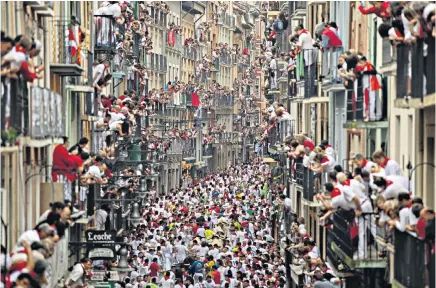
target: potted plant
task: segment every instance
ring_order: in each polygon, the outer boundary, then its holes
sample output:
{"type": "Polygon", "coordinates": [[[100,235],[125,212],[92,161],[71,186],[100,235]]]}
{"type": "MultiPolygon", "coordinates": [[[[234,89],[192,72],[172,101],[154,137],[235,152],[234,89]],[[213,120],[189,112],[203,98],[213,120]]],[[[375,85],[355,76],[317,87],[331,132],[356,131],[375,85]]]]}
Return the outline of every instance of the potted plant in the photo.
{"type": "Polygon", "coordinates": [[[17,130],[12,127],[10,127],[7,131],[3,131],[2,134],[2,138],[6,139],[5,140],[5,145],[8,146],[14,145],[17,137],[17,130]]]}

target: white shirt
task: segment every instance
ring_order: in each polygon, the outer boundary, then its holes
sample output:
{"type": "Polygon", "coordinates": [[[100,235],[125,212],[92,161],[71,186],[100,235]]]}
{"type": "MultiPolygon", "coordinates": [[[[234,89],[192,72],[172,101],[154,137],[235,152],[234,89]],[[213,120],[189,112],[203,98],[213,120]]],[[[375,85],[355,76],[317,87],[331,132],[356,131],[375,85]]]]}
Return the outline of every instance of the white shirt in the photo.
{"type": "Polygon", "coordinates": [[[104,77],[104,72],[106,68],[105,64],[100,64],[96,66],[95,66],[93,70],[93,76],[97,75],[96,76],[96,78],[94,80],[93,85],[96,85],[98,81],[104,77]]]}
{"type": "Polygon", "coordinates": [[[402,176],[402,172],[400,167],[398,163],[394,160],[390,159],[389,160],[385,166],[384,168],[386,177],[387,176],[394,175],[402,176]]]}
{"type": "Polygon", "coordinates": [[[89,174],[98,179],[101,179],[102,172],[100,170],[98,166],[94,165],[90,167],[89,167],[87,175],[88,174],[89,174]]]}

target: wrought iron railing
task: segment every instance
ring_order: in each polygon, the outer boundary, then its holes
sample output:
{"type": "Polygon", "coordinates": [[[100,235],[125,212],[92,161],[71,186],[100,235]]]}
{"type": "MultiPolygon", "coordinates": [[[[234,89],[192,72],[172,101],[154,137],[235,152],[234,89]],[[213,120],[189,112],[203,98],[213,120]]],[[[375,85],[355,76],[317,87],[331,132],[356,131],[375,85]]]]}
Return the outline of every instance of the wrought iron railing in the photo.
{"type": "Polygon", "coordinates": [[[430,256],[431,247],[428,245],[421,239],[407,232],[401,232],[395,229],[394,238],[395,253],[394,260],[394,279],[405,287],[426,287],[426,275],[434,274],[434,270],[430,270],[426,273],[427,268],[426,265],[426,256],[430,256]]]}
{"type": "Polygon", "coordinates": [[[202,155],[207,157],[212,156],[213,156],[213,147],[210,146],[212,145],[205,144],[207,145],[203,145],[202,155]]]}
{"type": "Polygon", "coordinates": [[[383,38],[382,45],[382,65],[387,65],[393,63],[396,59],[396,48],[392,45],[390,40],[386,38],[383,38]]]}
{"type": "Polygon", "coordinates": [[[364,75],[353,81],[349,80],[346,88],[347,98],[347,121],[380,121],[385,119],[387,115],[387,100],[386,102],[387,85],[384,85],[384,79],[376,78],[380,86],[379,90],[373,90],[375,79],[371,78],[376,76],[374,75],[364,75]],[[365,90],[367,94],[367,101],[365,101],[365,90]]]}
{"type": "Polygon", "coordinates": [[[304,98],[310,98],[318,95],[318,89],[316,80],[317,78],[317,69],[318,49],[304,49],[297,55],[297,80],[304,80],[304,98]]]}
{"type": "Polygon", "coordinates": [[[117,25],[115,21],[111,15],[94,15],[95,35],[96,39],[95,40],[95,49],[98,50],[107,49],[111,49],[109,48],[115,49],[117,43],[115,33],[117,30],[117,25]]]}
{"type": "Polygon", "coordinates": [[[409,80],[409,75],[408,77],[409,69],[409,59],[410,47],[405,44],[400,44],[396,46],[397,55],[397,59],[402,59],[399,61],[397,60],[397,75],[396,88],[397,98],[403,98],[409,95],[411,91],[410,91],[408,86],[409,80]]]}
{"type": "Polygon", "coordinates": [[[304,170],[303,159],[302,157],[298,157],[298,158],[292,160],[292,166],[291,168],[293,172],[292,175],[292,180],[296,182],[296,184],[303,186],[304,180],[304,170]]]}
{"type": "Polygon", "coordinates": [[[232,65],[232,58],[230,53],[228,49],[222,48],[220,54],[220,64],[227,65],[232,65]]]}
{"type": "Polygon", "coordinates": [[[342,83],[342,78],[338,76],[338,71],[337,67],[338,59],[342,52],[343,52],[342,48],[338,48],[334,49],[336,50],[328,49],[322,53],[321,72],[320,78],[322,82],[322,84],[333,84],[342,83]]]}
{"type": "Polygon", "coordinates": [[[213,105],[215,108],[226,107],[233,107],[234,103],[234,99],[233,96],[224,95],[222,96],[214,96],[213,100],[212,101],[213,105]]]}
{"type": "Polygon", "coordinates": [[[328,225],[332,224],[330,228],[327,231],[327,255],[331,260],[337,269],[340,262],[353,267],[348,268],[353,268],[360,265],[357,261],[369,261],[386,262],[384,255],[380,254],[378,249],[376,248],[375,241],[371,241],[371,238],[375,240],[377,231],[375,225],[373,213],[364,213],[360,216],[356,217],[353,211],[338,210],[339,211],[331,215],[327,221],[328,225]],[[363,232],[359,233],[359,225],[361,228],[365,227],[363,232]],[[358,243],[357,247],[355,244],[356,240],[358,243]]]}
{"type": "Polygon", "coordinates": [[[198,50],[196,48],[185,45],[184,48],[184,52],[183,57],[188,59],[191,60],[196,61],[198,58],[198,50]]]}
{"type": "Polygon", "coordinates": [[[149,11],[152,18],[153,19],[152,22],[154,25],[157,25],[164,28],[166,27],[166,22],[167,15],[163,13],[163,11],[154,7],[149,7],[150,11],[149,11]]]}

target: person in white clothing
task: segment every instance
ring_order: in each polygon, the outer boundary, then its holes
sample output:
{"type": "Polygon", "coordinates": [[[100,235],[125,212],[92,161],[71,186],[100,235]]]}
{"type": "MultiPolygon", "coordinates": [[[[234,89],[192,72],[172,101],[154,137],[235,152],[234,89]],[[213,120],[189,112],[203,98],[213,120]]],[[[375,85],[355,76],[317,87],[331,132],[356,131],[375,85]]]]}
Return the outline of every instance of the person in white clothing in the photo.
{"type": "Polygon", "coordinates": [[[371,155],[374,161],[374,162],[381,166],[384,170],[386,176],[395,175],[402,176],[402,172],[398,162],[387,157],[386,156],[384,152],[380,150],[376,151],[371,155]]]}

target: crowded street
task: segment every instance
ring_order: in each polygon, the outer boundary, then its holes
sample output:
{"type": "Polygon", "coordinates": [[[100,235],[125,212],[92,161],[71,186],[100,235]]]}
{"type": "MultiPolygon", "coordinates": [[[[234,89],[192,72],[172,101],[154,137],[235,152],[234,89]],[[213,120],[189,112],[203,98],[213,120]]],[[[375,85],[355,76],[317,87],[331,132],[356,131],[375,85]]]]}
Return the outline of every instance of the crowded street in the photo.
{"type": "Polygon", "coordinates": [[[436,3],[432,1],[1,1],[1,91],[0,288],[243,288],[435,288],[435,178],[435,106],[435,69],[436,3]]]}

